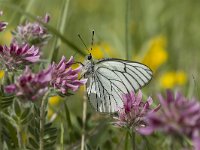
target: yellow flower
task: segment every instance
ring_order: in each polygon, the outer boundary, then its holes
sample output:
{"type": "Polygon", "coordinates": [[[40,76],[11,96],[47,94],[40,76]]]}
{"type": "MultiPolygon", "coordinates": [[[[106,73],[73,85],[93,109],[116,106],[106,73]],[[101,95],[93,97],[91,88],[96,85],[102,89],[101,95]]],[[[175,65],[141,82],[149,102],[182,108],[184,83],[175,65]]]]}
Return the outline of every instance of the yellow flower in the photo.
{"type": "MultiPolygon", "coordinates": [[[[90,51],[93,57],[93,59],[101,59],[107,57],[111,58],[112,57],[117,57],[118,55],[117,56],[118,52],[117,54],[115,50],[114,52],[114,50],[109,44],[105,42],[103,42],[93,45],[92,50],[93,51],[90,51]]],[[[85,58],[81,57],[79,57],[77,61],[82,62],[84,62],[85,58]]],[[[78,65],[75,65],[76,68],[78,65]]],[[[89,56],[89,53],[88,54],[89,56]]]]}
{"type": "Polygon", "coordinates": [[[145,64],[150,67],[153,71],[156,71],[160,66],[166,62],[168,58],[168,54],[166,50],[166,38],[163,36],[160,36],[156,37],[151,40],[150,41],[148,45],[147,49],[145,49],[145,54],[141,54],[143,55],[141,59],[140,57],[141,62],[145,64]]]}
{"type": "Polygon", "coordinates": [[[57,106],[60,102],[60,97],[58,96],[52,96],[54,97],[50,97],[48,103],[49,103],[48,114],[48,118],[52,118],[51,117],[54,113],[53,109],[51,108],[57,106]]]}
{"type": "Polygon", "coordinates": [[[54,97],[50,97],[49,100],[49,105],[53,106],[58,105],[60,101],[60,97],[58,96],[52,96],[54,97]]]}
{"type": "Polygon", "coordinates": [[[101,59],[105,57],[115,57],[117,56],[116,53],[108,43],[102,42],[102,43],[94,45],[93,47],[92,54],[95,59],[101,59]]]}
{"type": "Polygon", "coordinates": [[[48,110],[48,114],[47,115],[49,119],[51,118],[54,113],[54,112],[50,107],[48,110]]]}
{"type": "Polygon", "coordinates": [[[176,83],[179,85],[184,85],[186,83],[187,79],[187,78],[186,74],[182,71],[178,71],[176,74],[176,83]]]}
{"type": "Polygon", "coordinates": [[[0,78],[1,80],[4,76],[5,72],[2,70],[0,70],[0,78]]]}
{"type": "Polygon", "coordinates": [[[178,85],[179,86],[184,85],[186,83],[187,79],[186,73],[182,71],[176,71],[178,72],[173,71],[169,71],[171,72],[168,72],[162,75],[160,79],[160,81],[161,87],[166,88],[173,88],[173,87],[178,85]]]}
{"type": "Polygon", "coordinates": [[[170,88],[174,87],[175,83],[175,72],[166,72],[168,73],[163,74],[160,79],[161,86],[164,88],[170,88]]]}
{"type": "Polygon", "coordinates": [[[2,34],[1,32],[2,35],[0,37],[0,41],[5,44],[9,44],[12,39],[12,35],[8,27],[2,34]]]}

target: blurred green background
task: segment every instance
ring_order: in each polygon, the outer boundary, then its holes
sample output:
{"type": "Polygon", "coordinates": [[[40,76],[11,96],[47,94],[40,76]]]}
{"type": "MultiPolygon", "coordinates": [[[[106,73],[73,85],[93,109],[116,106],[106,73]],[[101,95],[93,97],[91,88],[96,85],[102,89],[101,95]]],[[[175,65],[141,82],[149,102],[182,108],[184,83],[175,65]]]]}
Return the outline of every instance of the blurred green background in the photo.
{"type": "MultiPolygon", "coordinates": [[[[81,34],[87,46],[91,47],[91,31],[95,29],[95,35],[93,55],[97,58],[112,57],[127,59],[127,50],[128,52],[128,59],[143,62],[153,69],[156,81],[156,85],[160,85],[165,88],[172,88],[180,84],[171,80],[175,80],[176,72],[180,70],[183,78],[183,83],[189,83],[193,84],[199,81],[197,70],[200,69],[199,63],[200,35],[200,31],[199,27],[200,23],[200,9],[199,11],[200,2],[196,0],[188,1],[190,0],[174,0],[129,0],[127,8],[127,1],[121,0],[72,0],[62,0],[56,1],[50,0],[46,1],[32,0],[8,0],[4,1],[0,1],[1,8],[4,12],[4,14],[1,18],[9,23],[8,29],[3,33],[1,33],[0,44],[9,43],[11,39],[10,31],[15,29],[18,24],[26,17],[23,12],[24,11],[36,16],[43,16],[47,13],[49,13],[51,17],[50,26],[58,30],[61,30],[61,34],[72,43],[87,54],[87,51],[76,34],[81,34]],[[128,31],[128,50],[126,47],[126,26],[128,31]],[[60,28],[60,22],[64,22],[62,29],[60,28]],[[172,81],[174,83],[164,83],[172,81]],[[21,12],[14,8],[18,8],[21,12]],[[169,79],[170,81],[162,81],[169,79]]],[[[75,49],[62,42],[59,46],[59,50],[57,60],[63,55],[68,56],[75,55],[75,60],[83,60],[84,57],[74,51],[75,49]]],[[[56,36],[54,35],[50,42],[43,50],[46,56],[50,55],[56,36]]],[[[156,89],[160,89],[160,86],[156,86],[156,89]]]]}
{"type": "MultiPolygon", "coordinates": [[[[156,103],[156,93],[162,91],[167,88],[174,88],[185,92],[189,97],[198,96],[199,80],[200,58],[200,8],[200,0],[70,0],[4,0],[0,0],[0,9],[4,11],[4,15],[0,19],[9,22],[8,29],[0,34],[0,44],[9,44],[11,40],[11,35],[10,31],[14,30],[18,24],[26,18],[32,20],[26,13],[36,16],[43,16],[48,12],[51,17],[49,25],[60,32],[68,41],[76,46],[86,54],[88,53],[76,34],[81,34],[87,46],[91,47],[91,31],[95,30],[94,44],[92,54],[98,59],[108,57],[116,57],[118,58],[139,61],[151,67],[154,72],[154,78],[150,84],[144,89],[146,94],[154,97],[156,103]]],[[[78,94],[71,96],[67,102],[73,119],[77,117],[82,117],[83,88],[81,88],[78,94]]],[[[75,54],[75,60],[80,61],[84,60],[84,56],[77,52],[65,42],[59,43],[58,56],[55,61],[59,61],[62,55],[69,57],[75,54]]],[[[49,57],[55,47],[55,40],[59,37],[52,33],[53,36],[49,43],[44,47],[44,58],[49,57]]],[[[58,110],[63,101],[58,98],[52,98],[51,102],[50,117],[55,114],[59,115],[58,110]]],[[[102,116],[95,114],[92,119],[92,123],[96,124],[95,120],[101,121],[102,116]]],[[[105,136],[105,139],[101,140],[104,144],[110,141],[109,137],[105,136]]],[[[88,114],[95,113],[88,105],[88,114]]],[[[111,129],[105,134],[113,134],[111,129]]],[[[95,143],[93,139],[93,145],[95,148],[95,143]]],[[[92,136],[88,138],[92,141],[92,136]]],[[[98,142],[100,139],[96,139],[98,142]]]]}

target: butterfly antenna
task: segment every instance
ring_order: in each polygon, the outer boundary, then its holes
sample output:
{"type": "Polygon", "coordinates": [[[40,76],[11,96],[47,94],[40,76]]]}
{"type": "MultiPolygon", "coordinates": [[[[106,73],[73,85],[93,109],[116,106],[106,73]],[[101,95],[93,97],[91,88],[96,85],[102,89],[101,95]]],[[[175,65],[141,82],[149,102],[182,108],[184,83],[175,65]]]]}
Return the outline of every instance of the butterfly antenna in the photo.
{"type": "Polygon", "coordinates": [[[78,36],[82,43],[88,51],[89,53],[89,50],[84,41],[80,34],[78,34],[78,36]]]}
{"type": "Polygon", "coordinates": [[[72,56],[75,58],[77,54],[77,52],[74,52],[72,56]]]}
{"type": "Polygon", "coordinates": [[[92,37],[91,48],[91,52],[94,44],[94,29],[92,32],[92,37]]]}

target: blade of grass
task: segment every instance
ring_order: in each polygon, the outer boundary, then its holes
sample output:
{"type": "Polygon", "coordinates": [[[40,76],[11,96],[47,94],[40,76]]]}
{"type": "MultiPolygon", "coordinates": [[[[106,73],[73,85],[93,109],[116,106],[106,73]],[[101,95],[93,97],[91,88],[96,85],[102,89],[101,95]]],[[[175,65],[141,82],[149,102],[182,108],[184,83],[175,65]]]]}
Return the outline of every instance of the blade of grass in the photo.
{"type": "Polygon", "coordinates": [[[83,56],[87,55],[86,52],[83,51],[77,47],[77,46],[67,39],[58,31],[53,27],[45,23],[38,18],[31,14],[27,12],[26,12],[21,8],[13,4],[8,3],[0,1],[1,4],[5,6],[22,14],[23,15],[24,15],[34,20],[35,20],[41,24],[45,27],[53,34],[60,38],[63,43],[64,43],[70,47],[75,51],[81,55],[83,56]]]}
{"type": "Polygon", "coordinates": [[[64,105],[66,117],[67,122],[69,129],[72,129],[72,126],[70,114],[68,107],[66,103],[64,103],[64,105]]]}
{"type": "Polygon", "coordinates": [[[124,143],[125,143],[124,146],[124,150],[128,150],[129,140],[129,131],[127,130],[124,143]]]}
{"type": "MultiPolygon", "coordinates": [[[[81,144],[81,150],[84,150],[85,144],[85,125],[86,121],[87,109],[87,99],[86,92],[83,97],[83,110],[82,119],[83,125],[82,129],[81,144]]],[[[83,90],[86,91],[86,90],[87,89],[83,90]]]]}
{"type": "MultiPolygon", "coordinates": [[[[25,12],[28,12],[34,3],[35,0],[29,0],[27,5],[25,9],[25,12]]],[[[25,20],[26,19],[25,16],[22,16],[20,19],[20,23],[23,23],[25,20]]]]}
{"type": "Polygon", "coordinates": [[[126,6],[125,11],[125,45],[126,59],[129,59],[129,36],[128,32],[130,31],[128,31],[129,25],[129,0],[126,0],[125,2],[126,4],[125,8],[126,6]]]}
{"type": "MultiPolygon", "coordinates": [[[[1,117],[2,119],[1,114],[0,112],[0,114],[0,135],[2,134],[2,125],[1,120],[2,122],[1,117]]],[[[2,142],[2,136],[0,136],[0,142],[0,147],[3,147],[2,142]]],[[[1,102],[0,104],[1,105],[1,102]]],[[[2,106],[0,106],[0,107],[1,107],[2,106]]]]}
{"type": "Polygon", "coordinates": [[[132,145],[132,150],[136,150],[136,137],[135,130],[133,128],[131,132],[131,138],[130,136],[132,145]]]}
{"type": "Polygon", "coordinates": [[[64,150],[64,126],[62,121],[61,124],[61,139],[60,137],[61,150],[64,150]]]}
{"type": "MultiPolygon", "coordinates": [[[[59,22],[57,28],[61,34],[64,34],[65,27],[67,18],[69,4],[70,0],[63,0],[63,5],[62,3],[63,9],[62,7],[59,17],[60,15],[59,20],[59,22]]],[[[59,48],[61,45],[61,40],[57,38],[56,37],[53,48],[51,52],[52,52],[49,59],[50,61],[51,62],[56,60],[58,53],[59,48]]]]}

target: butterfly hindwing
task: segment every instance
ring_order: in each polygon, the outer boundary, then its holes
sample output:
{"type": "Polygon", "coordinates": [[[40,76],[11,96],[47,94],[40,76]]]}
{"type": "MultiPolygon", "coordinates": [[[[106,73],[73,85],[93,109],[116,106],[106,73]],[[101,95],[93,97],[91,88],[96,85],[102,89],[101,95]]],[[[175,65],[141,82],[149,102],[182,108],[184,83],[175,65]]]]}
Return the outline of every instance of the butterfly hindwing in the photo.
{"type": "Polygon", "coordinates": [[[92,75],[88,78],[87,89],[88,97],[90,102],[95,109],[100,112],[114,112],[118,110],[116,109],[123,107],[122,95],[129,92],[134,91],[136,91],[145,85],[151,80],[152,76],[152,71],[146,66],[142,64],[135,62],[125,60],[117,59],[105,59],[107,60],[102,60],[97,62],[94,66],[94,71],[92,75]]]}

